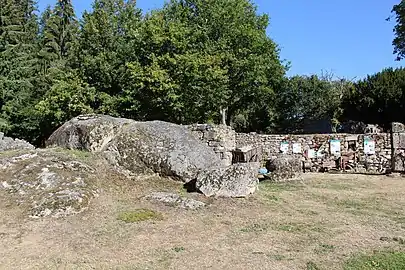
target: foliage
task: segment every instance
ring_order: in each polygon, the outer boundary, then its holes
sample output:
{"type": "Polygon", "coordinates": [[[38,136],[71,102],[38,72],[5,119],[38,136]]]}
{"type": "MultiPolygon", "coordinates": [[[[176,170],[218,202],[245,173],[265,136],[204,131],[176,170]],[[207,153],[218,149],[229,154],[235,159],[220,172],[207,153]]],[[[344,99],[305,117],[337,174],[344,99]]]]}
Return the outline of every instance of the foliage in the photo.
{"type": "Polygon", "coordinates": [[[343,106],[344,112],[343,119],[348,120],[363,121],[361,122],[379,124],[383,126],[389,126],[391,122],[405,122],[405,109],[404,105],[405,99],[405,69],[401,68],[395,69],[389,68],[382,71],[357,82],[351,90],[346,93],[343,100],[343,106]]]}
{"type": "Polygon", "coordinates": [[[31,131],[26,119],[30,116],[29,109],[32,102],[37,96],[35,88],[37,69],[37,62],[36,55],[37,49],[36,42],[38,27],[37,18],[35,14],[35,7],[33,1],[22,1],[2,0],[0,3],[0,89],[1,129],[23,138],[31,131]]]}
{"type": "Polygon", "coordinates": [[[51,127],[56,127],[76,116],[82,114],[86,114],[94,112],[91,106],[95,101],[96,93],[95,88],[91,87],[76,76],[71,75],[66,78],[53,82],[52,88],[48,91],[44,97],[36,106],[37,111],[51,127]]]}
{"type": "Polygon", "coordinates": [[[300,132],[304,132],[306,125],[319,121],[326,121],[330,123],[338,118],[340,113],[340,105],[343,88],[338,82],[320,78],[315,75],[310,76],[295,76],[288,79],[277,94],[278,128],[285,132],[289,132],[293,133],[300,132]]]}
{"type": "MultiPolygon", "coordinates": [[[[170,0],[163,7],[144,14],[137,8],[135,0],[94,0],[92,11],[84,13],[81,19],[77,19],[71,0],[55,0],[55,4],[46,8],[38,18],[33,0],[0,0],[0,131],[6,132],[8,136],[24,139],[41,146],[52,131],[69,119],[83,113],[99,113],[141,120],[163,120],[181,124],[202,123],[225,123],[242,132],[303,132],[308,123],[326,121],[337,131],[341,122],[350,120],[386,124],[391,121],[405,121],[403,110],[403,70],[385,70],[356,83],[319,76],[284,76],[290,65],[280,58],[279,46],[266,34],[269,27],[269,16],[258,12],[251,0],[170,0]]],[[[402,2],[392,10],[397,13],[396,52],[402,58],[402,2]]]]}
{"type": "MultiPolygon", "coordinates": [[[[75,48],[75,56],[72,60],[72,65],[78,72],[81,78],[91,86],[96,88],[99,94],[94,109],[101,113],[114,115],[118,115],[121,111],[118,105],[122,94],[130,84],[127,63],[139,57],[138,50],[140,43],[137,37],[139,34],[139,25],[141,21],[141,14],[140,10],[136,8],[134,0],[95,0],[93,4],[93,10],[90,12],[85,12],[81,24],[81,30],[78,36],[77,46],[75,48]]],[[[129,107],[136,106],[131,103],[129,107]]]]}
{"type": "Polygon", "coordinates": [[[361,255],[354,257],[345,263],[344,268],[346,270],[363,270],[361,269],[368,270],[378,269],[385,270],[394,270],[405,269],[405,253],[401,252],[375,252],[371,255],[361,255]]]}
{"type": "Polygon", "coordinates": [[[395,24],[394,31],[395,37],[393,41],[394,51],[395,56],[396,54],[396,60],[398,61],[402,60],[405,56],[405,1],[401,0],[401,2],[400,3],[393,6],[392,13],[394,13],[395,20],[396,26],[395,24]]]}

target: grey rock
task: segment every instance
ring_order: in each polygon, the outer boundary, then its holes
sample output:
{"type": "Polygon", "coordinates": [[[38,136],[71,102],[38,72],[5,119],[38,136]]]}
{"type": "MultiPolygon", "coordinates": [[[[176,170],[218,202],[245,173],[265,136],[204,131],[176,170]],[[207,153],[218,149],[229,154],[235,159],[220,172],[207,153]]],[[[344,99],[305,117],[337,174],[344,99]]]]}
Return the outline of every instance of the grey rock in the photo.
{"type": "Polygon", "coordinates": [[[193,210],[201,208],[205,206],[205,203],[193,199],[185,198],[184,198],[177,194],[172,193],[160,192],[156,192],[146,196],[146,199],[154,201],[160,202],[171,205],[186,209],[190,209],[193,210]]]}
{"type": "Polygon", "coordinates": [[[5,192],[13,200],[17,203],[26,205],[29,209],[28,215],[33,218],[48,217],[46,216],[59,217],[72,215],[82,212],[87,209],[90,200],[98,194],[97,188],[88,180],[95,176],[95,170],[87,164],[74,160],[66,154],[53,152],[50,150],[31,150],[27,153],[22,154],[17,152],[0,158],[0,192],[5,192]]]}
{"type": "Polygon", "coordinates": [[[299,180],[302,175],[302,169],[303,165],[301,159],[296,157],[288,156],[280,156],[267,162],[266,167],[270,172],[270,176],[271,180],[277,182],[281,182],[291,180],[299,180]]]}
{"type": "Polygon", "coordinates": [[[405,131],[405,125],[401,123],[395,122],[393,123],[392,124],[392,132],[397,133],[404,133],[405,131]]]}
{"type": "Polygon", "coordinates": [[[29,143],[23,140],[8,138],[10,137],[6,137],[3,135],[5,134],[0,132],[0,152],[7,151],[15,150],[19,150],[34,149],[35,147],[29,143]]]}
{"type": "Polygon", "coordinates": [[[196,188],[208,197],[214,196],[219,197],[244,197],[255,192],[259,184],[258,175],[259,163],[239,163],[241,164],[236,164],[226,167],[214,167],[200,173],[196,181],[196,188]]]}
{"type": "Polygon", "coordinates": [[[186,182],[196,179],[199,172],[220,163],[220,159],[214,153],[212,149],[205,145],[192,134],[188,127],[160,121],[142,122],[99,115],[77,117],[66,123],[53,134],[47,142],[47,146],[57,146],[72,149],[79,149],[103,153],[110,163],[130,174],[149,173],[155,172],[163,176],[168,176],[186,182]]]}

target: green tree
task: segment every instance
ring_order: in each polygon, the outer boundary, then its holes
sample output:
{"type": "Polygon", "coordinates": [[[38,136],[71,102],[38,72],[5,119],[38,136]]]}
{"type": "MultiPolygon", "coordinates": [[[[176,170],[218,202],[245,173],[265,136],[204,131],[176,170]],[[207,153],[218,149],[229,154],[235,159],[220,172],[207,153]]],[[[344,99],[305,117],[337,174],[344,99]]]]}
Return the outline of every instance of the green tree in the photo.
{"type": "Polygon", "coordinates": [[[305,125],[321,121],[328,121],[332,125],[340,117],[341,109],[340,111],[341,98],[343,93],[344,81],[337,82],[329,79],[323,78],[322,79],[315,75],[310,76],[295,76],[288,79],[277,94],[277,114],[278,112],[277,122],[278,128],[280,132],[303,133],[305,125]]]}
{"type": "Polygon", "coordinates": [[[398,61],[404,58],[405,56],[405,0],[401,0],[401,2],[400,3],[393,6],[392,12],[395,19],[396,24],[393,31],[394,31],[395,37],[393,41],[394,51],[395,56],[396,54],[396,60],[398,61]]]}
{"type": "Polygon", "coordinates": [[[348,91],[344,97],[343,104],[344,113],[343,118],[345,120],[362,121],[361,122],[372,124],[379,124],[388,128],[391,122],[405,122],[405,68],[399,68],[397,69],[389,68],[381,71],[373,75],[370,75],[354,84],[354,88],[350,91],[348,91]]]}
{"type": "Polygon", "coordinates": [[[129,75],[127,63],[134,61],[138,58],[137,50],[140,46],[140,42],[138,37],[139,26],[141,22],[141,11],[137,9],[135,0],[96,0],[93,4],[93,9],[90,13],[86,12],[83,17],[78,43],[75,49],[75,56],[73,67],[78,69],[80,76],[91,86],[96,88],[98,93],[96,99],[95,108],[98,112],[108,114],[117,115],[119,108],[118,106],[121,95],[129,85],[129,75]]]}
{"type": "Polygon", "coordinates": [[[30,136],[27,126],[31,126],[28,111],[32,106],[31,102],[37,95],[35,84],[38,68],[36,55],[38,51],[37,42],[38,25],[35,13],[35,3],[30,0],[2,0],[0,3],[0,87],[1,129],[11,135],[26,138],[30,136]]]}
{"type": "Polygon", "coordinates": [[[128,100],[140,101],[136,109],[142,114],[144,119],[161,119],[179,123],[188,123],[210,121],[220,122],[222,112],[227,112],[225,119],[229,125],[236,116],[242,114],[248,119],[247,128],[266,128],[255,123],[258,117],[251,117],[260,111],[270,113],[272,106],[270,98],[274,95],[274,89],[280,86],[286,67],[280,60],[278,47],[266,34],[268,23],[268,15],[258,15],[256,8],[250,1],[244,0],[192,0],[172,0],[161,9],[148,14],[142,27],[140,55],[136,62],[129,65],[133,74],[132,79],[136,87],[124,93],[128,100]]]}
{"type": "Polygon", "coordinates": [[[46,94],[42,100],[38,102],[35,108],[39,118],[44,119],[42,128],[44,132],[43,137],[46,138],[50,135],[54,128],[59,126],[77,115],[90,113],[94,112],[92,105],[95,102],[96,90],[84,82],[74,74],[70,74],[65,77],[55,81],[50,90],[46,94]]]}
{"type": "Polygon", "coordinates": [[[40,34],[41,49],[39,56],[42,61],[45,75],[49,67],[50,68],[55,67],[63,70],[69,57],[71,57],[73,45],[76,39],[78,31],[78,24],[71,0],[58,0],[54,8],[53,9],[47,8],[42,15],[40,34]]]}

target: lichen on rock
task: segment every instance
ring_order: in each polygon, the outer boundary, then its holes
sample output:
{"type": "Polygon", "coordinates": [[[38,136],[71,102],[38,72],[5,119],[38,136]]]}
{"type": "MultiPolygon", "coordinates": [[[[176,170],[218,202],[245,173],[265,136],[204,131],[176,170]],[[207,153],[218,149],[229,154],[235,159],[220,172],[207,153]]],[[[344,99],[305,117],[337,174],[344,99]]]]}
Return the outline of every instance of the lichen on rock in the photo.
{"type": "Polygon", "coordinates": [[[7,192],[16,203],[25,205],[29,208],[29,217],[36,218],[49,216],[56,217],[66,216],[79,213],[86,209],[91,199],[97,195],[97,189],[92,183],[91,178],[94,177],[94,169],[89,165],[73,159],[67,155],[49,150],[32,150],[27,153],[16,152],[0,158],[0,190],[7,192]]]}

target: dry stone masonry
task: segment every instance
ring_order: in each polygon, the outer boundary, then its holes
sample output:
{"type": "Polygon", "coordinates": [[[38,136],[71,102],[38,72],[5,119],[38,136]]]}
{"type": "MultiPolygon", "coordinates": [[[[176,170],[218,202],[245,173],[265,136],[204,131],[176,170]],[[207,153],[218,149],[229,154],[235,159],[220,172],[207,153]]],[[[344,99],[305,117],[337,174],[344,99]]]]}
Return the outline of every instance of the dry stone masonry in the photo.
{"type": "Polygon", "coordinates": [[[247,134],[243,134],[237,133],[236,140],[237,147],[242,147],[248,145],[253,145],[261,148],[264,159],[271,159],[281,155],[298,157],[302,159],[306,168],[312,171],[321,171],[325,169],[339,167],[339,156],[342,159],[352,160],[352,169],[357,172],[384,172],[390,168],[391,152],[390,133],[368,134],[325,134],[303,135],[265,135],[253,133],[247,134]]]}
{"type": "Polygon", "coordinates": [[[223,125],[199,124],[189,126],[189,128],[195,137],[202,141],[207,145],[212,148],[217,155],[222,161],[224,166],[228,166],[232,164],[232,153],[236,146],[236,133],[231,127],[223,125]]]}

